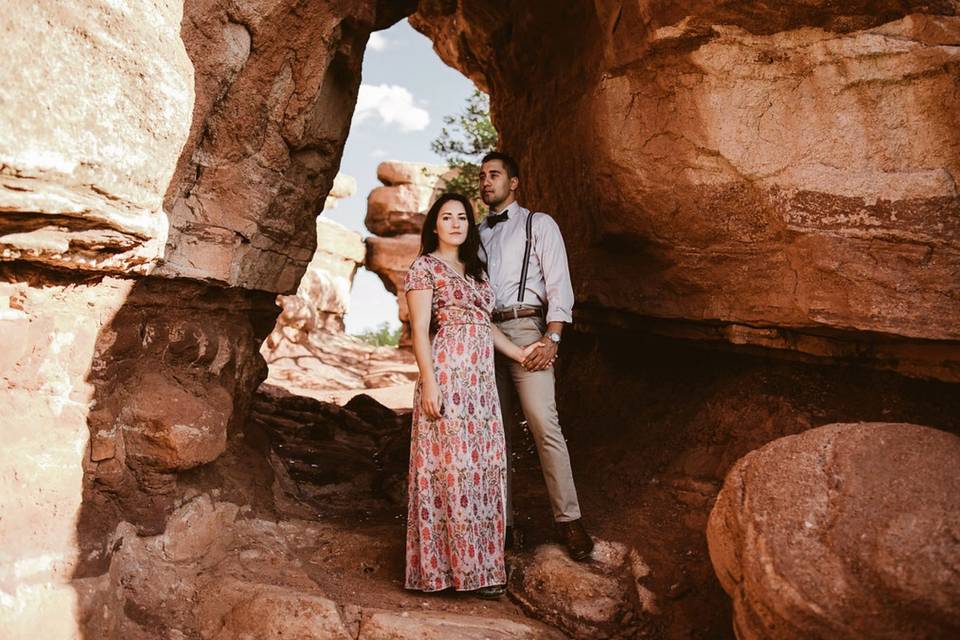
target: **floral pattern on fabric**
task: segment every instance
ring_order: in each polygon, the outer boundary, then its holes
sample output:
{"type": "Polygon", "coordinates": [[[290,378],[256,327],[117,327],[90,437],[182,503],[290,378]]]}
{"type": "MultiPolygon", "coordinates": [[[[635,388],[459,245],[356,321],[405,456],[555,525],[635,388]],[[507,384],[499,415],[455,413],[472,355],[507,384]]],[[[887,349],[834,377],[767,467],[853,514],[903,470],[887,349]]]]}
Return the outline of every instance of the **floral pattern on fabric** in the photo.
{"type": "Polygon", "coordinates": [[[495,297],[486,279],[479,283],[460,275],[454,268],[433,255],[420,256],[407,271],[405,290],[432,289],[432,357],[445,415],[434,421],[420,411],[421,386],[418,381],[415,391],[408,485],[409,492],[406,552],[406,588],[435,592],[452,586],[455,590],[469,590],[506,583],[503,547],[505,519],[506,463],[504,437],[494,371],[494,351],[490,322],[495,297]]]}

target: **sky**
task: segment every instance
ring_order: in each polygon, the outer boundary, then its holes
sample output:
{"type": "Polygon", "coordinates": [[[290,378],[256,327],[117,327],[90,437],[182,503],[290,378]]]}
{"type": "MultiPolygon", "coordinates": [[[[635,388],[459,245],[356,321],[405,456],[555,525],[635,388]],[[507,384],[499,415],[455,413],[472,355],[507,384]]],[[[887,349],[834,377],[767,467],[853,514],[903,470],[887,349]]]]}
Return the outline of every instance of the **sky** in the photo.
{"type": "MultiPolygon", "coordinates": [[[[473,84],[459,72],[445,65],[433,50],[431,41],[403,21],[386,30],[371,35],[364,57],[358,101],[339,171],[355,177],[358,191],[352,196],[339,201],[336,207],[323,215],[367,236],[363,221],[366,213],[366,199],[371,190],[381,184],[376,177],[376,166],[385,159],[442,164],[444,160],[431,151],[430,142],[439,136],[444,116],[459,113],[474,90],[473,84]]],[[[387,321],[394,328],[399,325],[396,298],[386,291],[376,275],[361,268],[354,281],[349,311],[345,317],[347,333],[357,333],[387,321]]]]}

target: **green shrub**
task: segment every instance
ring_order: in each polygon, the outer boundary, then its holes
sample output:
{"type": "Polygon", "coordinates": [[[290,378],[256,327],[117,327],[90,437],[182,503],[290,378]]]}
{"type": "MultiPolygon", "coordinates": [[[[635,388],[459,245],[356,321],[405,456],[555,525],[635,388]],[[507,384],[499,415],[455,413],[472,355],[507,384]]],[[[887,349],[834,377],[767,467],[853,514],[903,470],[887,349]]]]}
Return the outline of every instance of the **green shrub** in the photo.
{"type": "Polygon", "coordinates": [[[402,330],[401,325],[392,330],[388,322],[383,322],[375,328],[365,330],[365,331],[351,335],[373,346],[397,346],[399,342],[402,330]]]}

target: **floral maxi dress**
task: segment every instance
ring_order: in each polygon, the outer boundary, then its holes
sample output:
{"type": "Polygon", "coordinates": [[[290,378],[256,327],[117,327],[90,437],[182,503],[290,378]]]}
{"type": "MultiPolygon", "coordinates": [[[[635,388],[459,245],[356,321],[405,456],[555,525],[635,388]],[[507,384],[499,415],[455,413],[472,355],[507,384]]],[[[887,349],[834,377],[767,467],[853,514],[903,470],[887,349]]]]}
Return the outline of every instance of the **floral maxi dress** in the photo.
{"type": "Polygon", "coordinates": [[[431,255],[423,255],[412,264],[406,276],[405,290],[432,289],[432,359],[443,405],[443,417],[433,421],[420,410],[421,382],[415,388],[408,485],[409,494],[406,551],[406,588],[433,592],[450,587],[459,590],[469,590],[506,583],[503,546],[505,520],[506,462],[504,438],[494,370],[494,352],[490,322],[495,297],[488,282],[464,278],[447,263],[431,255]]]}

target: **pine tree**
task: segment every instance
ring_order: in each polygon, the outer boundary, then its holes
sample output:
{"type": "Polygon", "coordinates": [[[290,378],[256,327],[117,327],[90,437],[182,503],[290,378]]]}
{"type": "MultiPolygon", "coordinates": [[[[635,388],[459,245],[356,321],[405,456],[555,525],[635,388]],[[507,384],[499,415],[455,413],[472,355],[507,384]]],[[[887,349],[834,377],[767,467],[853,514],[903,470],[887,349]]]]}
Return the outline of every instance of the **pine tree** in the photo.
{"type": "Polygon", "coordinates": [[[468,99],[465,110],[458,114],[445,116],[443,120],[446,126],[441,130],[441,135],[431,143],[431,149],[438,155],[444,158],[448,166],[459,171],[458,175],[447,182],[446,189],[466,196],[475,202],[479,202],[479,190],[477,182],[480,161],[485,154],[496,149],[498,141],[498,134],[490,119],[488,95],[476,89],[468,99]]]}

